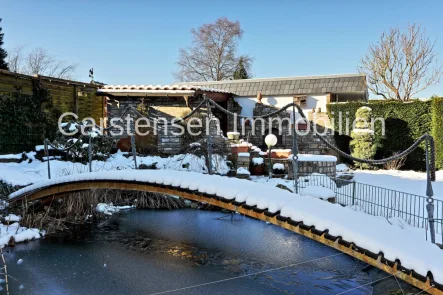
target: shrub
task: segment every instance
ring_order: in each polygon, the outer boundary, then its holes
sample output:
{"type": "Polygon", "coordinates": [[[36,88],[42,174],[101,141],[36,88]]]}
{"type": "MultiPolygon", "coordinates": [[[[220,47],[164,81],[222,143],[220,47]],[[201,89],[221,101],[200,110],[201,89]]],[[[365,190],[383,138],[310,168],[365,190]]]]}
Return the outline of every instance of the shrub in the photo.
{"type": "MultiPolygon", "coordinates": [[[[78,131],[75,135],[69,136],[63,134],[57,129],[56,137],[53,143],[55,145],[59,148],[64,148],[70,146],[75,142],[76,144],[65,154],[73,160],[84,162],[88,161],[89,136],[83,136],[80,140],[81,130],[82,126],[88,123],[78,122],[70,122],[62,124],[62,129],[67,133],[71,133],[76,130],[78,131]]],[[[91,137],[92,150],[93,160],[103,160],[108,159],[112,148],[115,143],[115,139],[102,133],[97,128],[86,127],[85,130],[91,137]]]]}
{"type": "MultiPolygon", "coordinates": [[[[399,170],[404,166],[406,159],[406,157],[401,157],[396,159],[395,159],[384,164],[384,169],[387,170],[399,170]]],[[[396,156],[400,153],[394,153],[393,156],[396,156]]]]}
{"type": "Polygon", "coordinates": [[[436,152],[436,168],[443,169],[443,98],[433,97],[432,100],[432,134],[434,138],[435,142],[436,152]]]}
{"type": "MultiPolygon", "coordinates": [[[[373,159],[376,152],[376,146],[374,143],[374,132],[370,128],[371,115],[372,111],[368,106],[364,106],[356,110],[356,128],[352,129],[351,135],[352,139],[350,143],[351,151],[352,156],[359,158],[366,159],[373,159]]],[[[359,168],[368,168],[371,166],[365,163],[355,162],[355,165],[359,168]]]]}

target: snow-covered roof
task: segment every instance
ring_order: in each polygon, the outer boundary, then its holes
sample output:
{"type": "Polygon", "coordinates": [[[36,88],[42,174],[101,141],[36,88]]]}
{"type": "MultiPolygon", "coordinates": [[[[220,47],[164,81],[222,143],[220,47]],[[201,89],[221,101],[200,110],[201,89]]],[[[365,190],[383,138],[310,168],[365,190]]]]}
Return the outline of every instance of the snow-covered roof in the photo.
{"type": "Polygon", "coordinates": [[[189,95],[193,95],[196,91],[218,93],[231,94],[231,92],[224,90],[209,87],[189,85],[106,85],[97,90],[100,93],[106,93],[118,95],[119,93],[121,96],[124,92],[124,95],[133,94],[166,94],[189,95]]]}

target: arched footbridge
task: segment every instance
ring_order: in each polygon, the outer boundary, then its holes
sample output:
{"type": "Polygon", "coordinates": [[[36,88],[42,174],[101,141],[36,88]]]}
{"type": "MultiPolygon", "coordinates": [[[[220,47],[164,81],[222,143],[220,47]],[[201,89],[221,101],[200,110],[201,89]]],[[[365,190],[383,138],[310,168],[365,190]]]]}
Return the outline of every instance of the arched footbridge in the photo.
{"type": "Polygon", "coordinates": [[[300,196],[272,186],[234,178],[190,172],[163,170],[120,170],[118,171],[96,172],[68,176],[44,181],[26,187],[10,195],[10,202],[25,200],[32,201],[52,197],[61,197],[71,192],[101,188],[152,192],[170,194],[194,201],[203,202],[271,223],[302,235],[354,257],[397,277],[431,294],[443,294],[443,251],[435,245],[424,240],[411,239],[407,231],[393,226],[381,219],[334,204],[306,196],[300,196]]]}

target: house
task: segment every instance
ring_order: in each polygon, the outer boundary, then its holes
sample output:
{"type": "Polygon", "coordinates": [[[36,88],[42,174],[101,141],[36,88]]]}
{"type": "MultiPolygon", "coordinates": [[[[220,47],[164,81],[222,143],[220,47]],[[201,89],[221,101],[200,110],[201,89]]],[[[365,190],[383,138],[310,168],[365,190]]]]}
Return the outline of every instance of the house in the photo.
{"type": "MultiPolygon", "coordinates": [[[[156,86],[149,85],[133,86],[103,86],[98,92],[112,101],[117,101],[118,104],[109,103],[108,108],[109,118],[121,116],[129,104],[135,107],[143,103],[148,109],[147,116],[151,118],[165,118],[169,120],[175,117],[180,117],[200,103],[204,95],[214,100],[221,106],[229,111],[249,117],[267,114],[295,101],[312,118],[316,120],[323,119],[323,122],[329,121],[326,114],[326,105],[331,102],[367,101],[368,95],[365,76],[361,74],[268,78],[203,82],[182,82],[174,85],[156,86]]],[[[289,109],[278,116],[289,119],[279,125],[273,122],[259,122],[252,124],[247,120],[235,119],[232,115],[228,115],[215,108],[211,113],[220,120],[220,128],[224,135],[229,131],[237,131],[242,127],[244,132],[243,136],[256,146],[264,147],[264,137],[269,133],[275,133],[278,138],[278,147],[287,148],[292,147],[292,136],[291,131],[294,120],[289,109]]],[[[311,131],[299,139],[299,145],[301,153],[323,154],[328,153],[327,147],[321,144],[311,131]]],[[[158,148],[165,152],[177,152],[180,148],[180,137],[167,133],[157,132],[157,138],[158,148]]],[[[332,141],[331,131],[324,134],[332,141]]],[[[298,129],[303,125],[296,119],[298,129]]]]}
{"type": "MultiPolygon", "coordinates": [[[[215,88],[233,93],[234,102],[230,105],[231,110],[249,117],[263,115],[280,108],[290,103],[295,102],[308,114],[308,118],[325,127],[329,127],[329,119],[326,113],[326,104],[333,102],[368,101],[368,92],[366,82],[366,76],[362,74],[345,74],[343,75],[309,76],[295,77],[263,78],[238,80],[203,82],[186,82],[194,85],[215,88]]],[[[256,146],[264,147],[264,137],[271,132],[276,135],[278,139],[277,147],[290,148],[292,144],[292,135],[288,135],[291,128],[290,124],[268,126],[264,127],[259,122],[253,126],[245,126],[245,133],[250,134],[247,139],[256,146]]],[[[319,154],[327,153],[327,148],[314,137],[312,131],[298,139],[301,152],[319,154]]],[[[333,141],[332,132],[327,130],[325,136],[328,136],[328,140],[333,141]]],[[[232,131],[234,120],[230,119],[228,128],[232,131]]],[[[291,110],[288,110],[286,116],[290,117],[291,110]]],[[[241,122],[237,122],[237,126],[241,126],[241,122]]]]}

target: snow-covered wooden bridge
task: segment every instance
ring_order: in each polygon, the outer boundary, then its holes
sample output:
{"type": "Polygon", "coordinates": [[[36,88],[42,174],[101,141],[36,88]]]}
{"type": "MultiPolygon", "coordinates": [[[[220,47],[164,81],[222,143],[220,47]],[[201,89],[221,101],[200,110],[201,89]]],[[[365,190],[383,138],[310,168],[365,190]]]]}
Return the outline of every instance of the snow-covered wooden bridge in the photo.
{"type": "Polygon", "coordinates": [[[54,197],[59,197],[71,192],[100,188],[154,192],[169,194],[195,201],[202,202],[233,211],[274,224],[307,237],[352,256],[395,276],[431,294],[443,294],[443,251],[433,244],[424,240],[411,239],[407,231],[391,225],[383,220],[354,210],[306,196],[296,195],[284,190],[267,185],[233,178],[189,172],[166,170],[120,170],[118,171],[96,172],[67,176],[40,182],[26,187],[10,195],[10,202],[25,200],[30,201],[54,197]]]}

